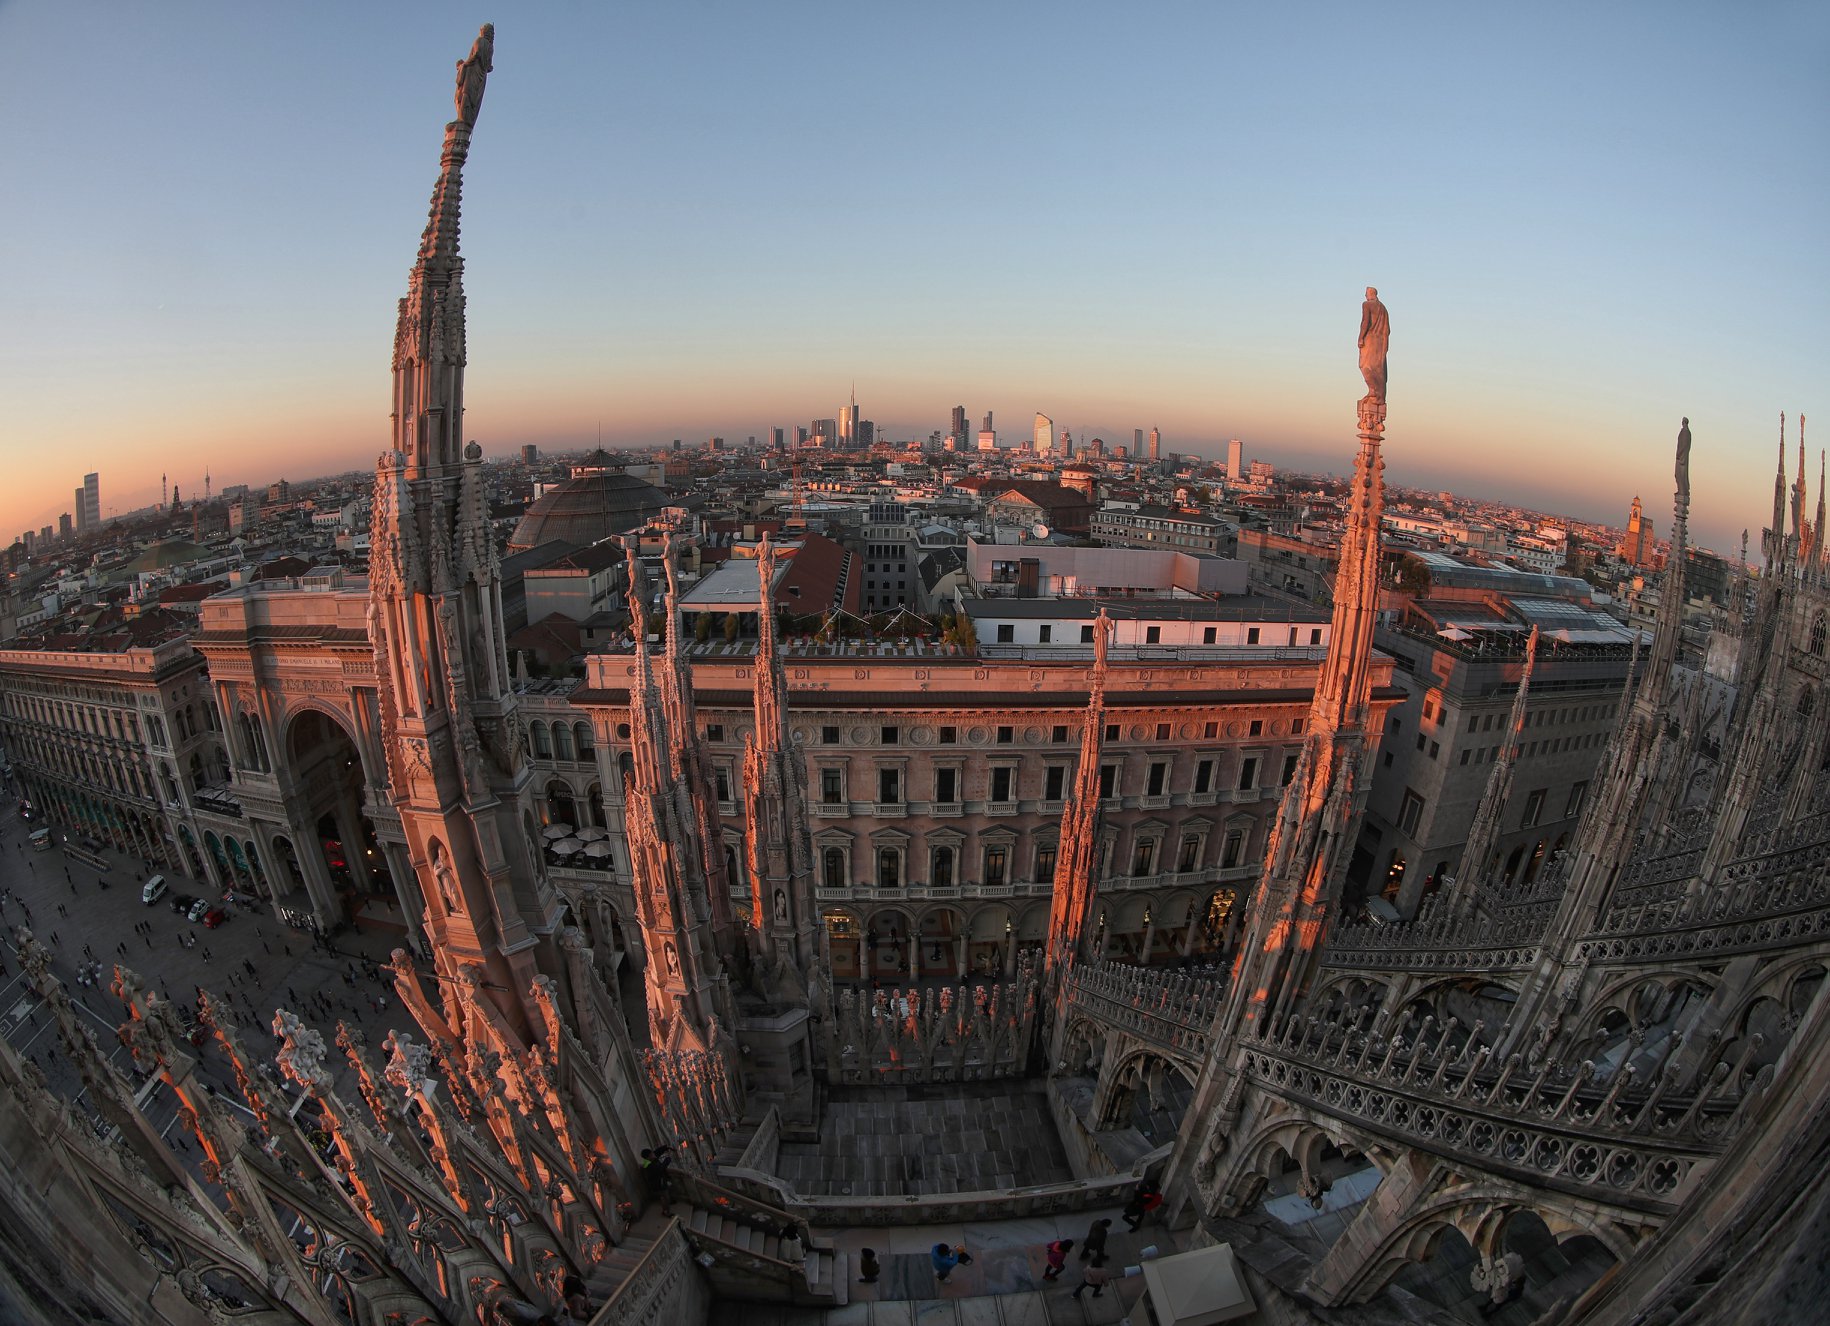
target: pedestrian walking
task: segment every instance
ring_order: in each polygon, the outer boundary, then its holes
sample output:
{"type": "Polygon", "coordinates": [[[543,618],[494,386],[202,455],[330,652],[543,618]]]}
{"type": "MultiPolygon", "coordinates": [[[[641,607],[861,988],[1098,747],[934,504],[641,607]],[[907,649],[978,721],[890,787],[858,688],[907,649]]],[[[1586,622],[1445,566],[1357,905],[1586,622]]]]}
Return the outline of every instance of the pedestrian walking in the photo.
{"type": "Polygon", "coordinates": [[[930,1255],[932,1265],[937,1279],[944,1284],[959,1261],[952,1246],[944,1242],[939,1242],[933,1245],[930,1255]]]}
{"type": "Polygon", "coordinates": [[[1065,1266],[1067,1254],[1074,1247],[1074,1241],[1070,1239],[1060,1239],[1047,1244],[1045,1255],[1047,1265],[1044,1274],[1044,1279],[1052,1281],[1058,1278],[1065,1266]]]}
{"type": "Polygon", "coordinates": [[[1072,1298],[1079,1299],[1083,1291],[1091,1288],[1093,1298],[1101,1297],[1105,1285],[1112,1279],[1112,1272],[1106,1265],[1106,1257],[1101,1253],[1091,1258],[1088,1265],[1082,1271],[1082,1282],[1071,1293],[1072,1298]]]}
{"type": "Polygon", "coordinates": [[[570,1319],[577,1322],[588,1322],[592,1314],[584,1281],[574,1273],[568,1273],[562,1283],[562,1296],[566,1312],[570,1319]]]}
{"type": "Polygon", "coordinates": [[[1108,1234],[1112,1221],[1108,1218],[1100,1218],[1092,1223],[1082,1243],[1078,1259],[1084,1262],[1105,1253],[1108,1234]]]}
{"type": "Polygon", "coordinates": [[[861,1250],[859,1265],[860,1274],[859,1283],[877,1283],[881,1270],[881,1265],[874,1250],[868,1247],[861,1250]]]}
{"type": "Polygon", "coordinates": [[[1146,1181],[1140,1186],[1122,1213],[1130,1229],[1135,1232],[1154,1211],[1162,1205],[1162,1195],[1153,1183],[1146,1181]]]}

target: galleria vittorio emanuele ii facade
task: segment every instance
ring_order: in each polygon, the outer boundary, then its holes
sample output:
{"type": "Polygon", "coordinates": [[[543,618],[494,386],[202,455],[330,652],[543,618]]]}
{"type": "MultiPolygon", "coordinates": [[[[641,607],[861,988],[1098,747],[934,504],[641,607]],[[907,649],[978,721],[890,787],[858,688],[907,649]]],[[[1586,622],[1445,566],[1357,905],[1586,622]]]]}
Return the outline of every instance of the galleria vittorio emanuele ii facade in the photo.
{"type": "MultiPolygon", "coordinates": [[[[628,545],[634,643],[592,655],[575,685],[530,678],[505,642],[502,569],[475,444],[461,435],[467,345],[459,193],[494,49],[487,27],[466,61],[393,344],[392,438],[376,466],[369,574],[240,587],[204,602],[193,649],[155,645],[78,675],[50,656],[5,662],[5,737],[33,797],[61,817],[103,800],[124,847],[309,915],[338,905],[330,870],[288,837],[315,823],[346,845],[356,893],[384,897],[406,924],[391,989],[418,1029],[378,1044],[294,1006],[247,1016],[206,988],[196,1029],[122,957],[95,992],[65,989],[29,928],[17,943],[65,1072],[0,1043],[0,1304],[19,1322],[268,1323],[710,1322],[1108,1321],[1725,1323],[1809,1320],[1821,1313],[1830,1149],[1830,854],[1826,519],[1780,471],[1759,575],[1744,574],[1700,665],[1682,656],[1675,612],[1637,655],[1572,836],[1527,873],[1500,862],[1541,639],[1512,672],[1510,721],[1465,848],[1412,917],[1378,919],[1348,886],[1394,688],[1392,658],[1377,649],[1386,414],[1384,308],[1369,291],[1348,523],[1330,608],[1285,612],[1272,647],[1169,660],[1116,642],[1104,612],[1050,658],[790,640],[762,591],[740,642],[707,646],[684,627],[672,556],[628,545]],[[1083,1301],[1041,1275],[1044,1242],[1108,1217],[1122,1293],[1083,1301]],[[112,999],[133,1072],[111,1061],[78,1007],[112,999]],[[69,704],[109,710],[79,743],[42,740],[69,704]],[[1733,708],[1705,733],[1694,700],[1703,668],[1733,708]],[[936,1282],[929,1246],[966,1248],[960,1281],[936,1282]],[[144,1109],[153,1083],[178,1104],[169,1127],[144,1109]],[[150,808],[183,804],[185,832],[161,833],[150,808]],[[130,755],[153,722],[169,761],[130,755]],[[577,836],[575,863],[549,851],[554,826],[577,836]]],[[[1689,426],[1678,437],[1672,576],[1684,574],[1689,426]]],[[[765,535],[754,549],[758,586],[774,585],[781,550],[765,535]]]]}

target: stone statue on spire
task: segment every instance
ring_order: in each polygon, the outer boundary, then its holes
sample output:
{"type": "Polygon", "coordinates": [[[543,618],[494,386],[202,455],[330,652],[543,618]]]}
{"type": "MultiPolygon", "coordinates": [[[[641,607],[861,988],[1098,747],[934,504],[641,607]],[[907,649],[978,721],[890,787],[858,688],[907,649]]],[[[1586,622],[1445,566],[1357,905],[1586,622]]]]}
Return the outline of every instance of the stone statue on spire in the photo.
{"type": "Polygon", "coordinates": [[[1387,367],[1390,327],[1388,311],[1379,299],[1376,287],[1367,287],[1358,339],[1360,368],[1368,390],[1368,395],[1382,404],[1386,399],[1387,367]]]}
{"type": "Polygon", "coordinates": [[[1687,417],[1683,417],[1678,435],[1675,468],[1675,479],[1678,493],[1687,500],[1690,493],[1689,470],[1689,457],[1692,440],[1687,417]]]}
{"type": "Polygon", "coordinates": [[[457,83],[454,99],[456,119],[466,126],[474,126],[484,93],[487,75],[492,71],[493,41],[493,24],[485,23],[481,28],[468,56],[457,63],[457,83]]]}

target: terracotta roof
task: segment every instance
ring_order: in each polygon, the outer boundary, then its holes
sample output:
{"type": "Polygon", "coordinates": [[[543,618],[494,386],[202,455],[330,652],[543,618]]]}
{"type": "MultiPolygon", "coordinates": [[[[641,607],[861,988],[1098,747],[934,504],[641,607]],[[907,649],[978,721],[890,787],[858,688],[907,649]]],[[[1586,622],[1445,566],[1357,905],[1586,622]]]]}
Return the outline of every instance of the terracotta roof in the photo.
{"type": "Polygon", "coordinates": [[[799,548],[794,550],[786,568],[777,578],[775,592],[778,604],[785,610],[799,614],[820,613],[836,607],[855,613],[859,607],[861,588],[859,577],[853,573],[854,554],[821,535],[809,533],[803,536],[799,548]]]}

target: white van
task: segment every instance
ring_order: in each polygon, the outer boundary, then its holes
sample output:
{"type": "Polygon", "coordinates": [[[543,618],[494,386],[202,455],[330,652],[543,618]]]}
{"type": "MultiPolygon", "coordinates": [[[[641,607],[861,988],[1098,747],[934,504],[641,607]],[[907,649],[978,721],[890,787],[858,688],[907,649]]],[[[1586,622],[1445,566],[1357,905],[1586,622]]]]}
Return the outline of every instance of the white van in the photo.
{"type": "Polygon", "coordinates": [[[167,883],[162,875],[154,875],[145,884],[142,891],[142,904],[151,904],[158,900],[167,890],[167,883]]]}

